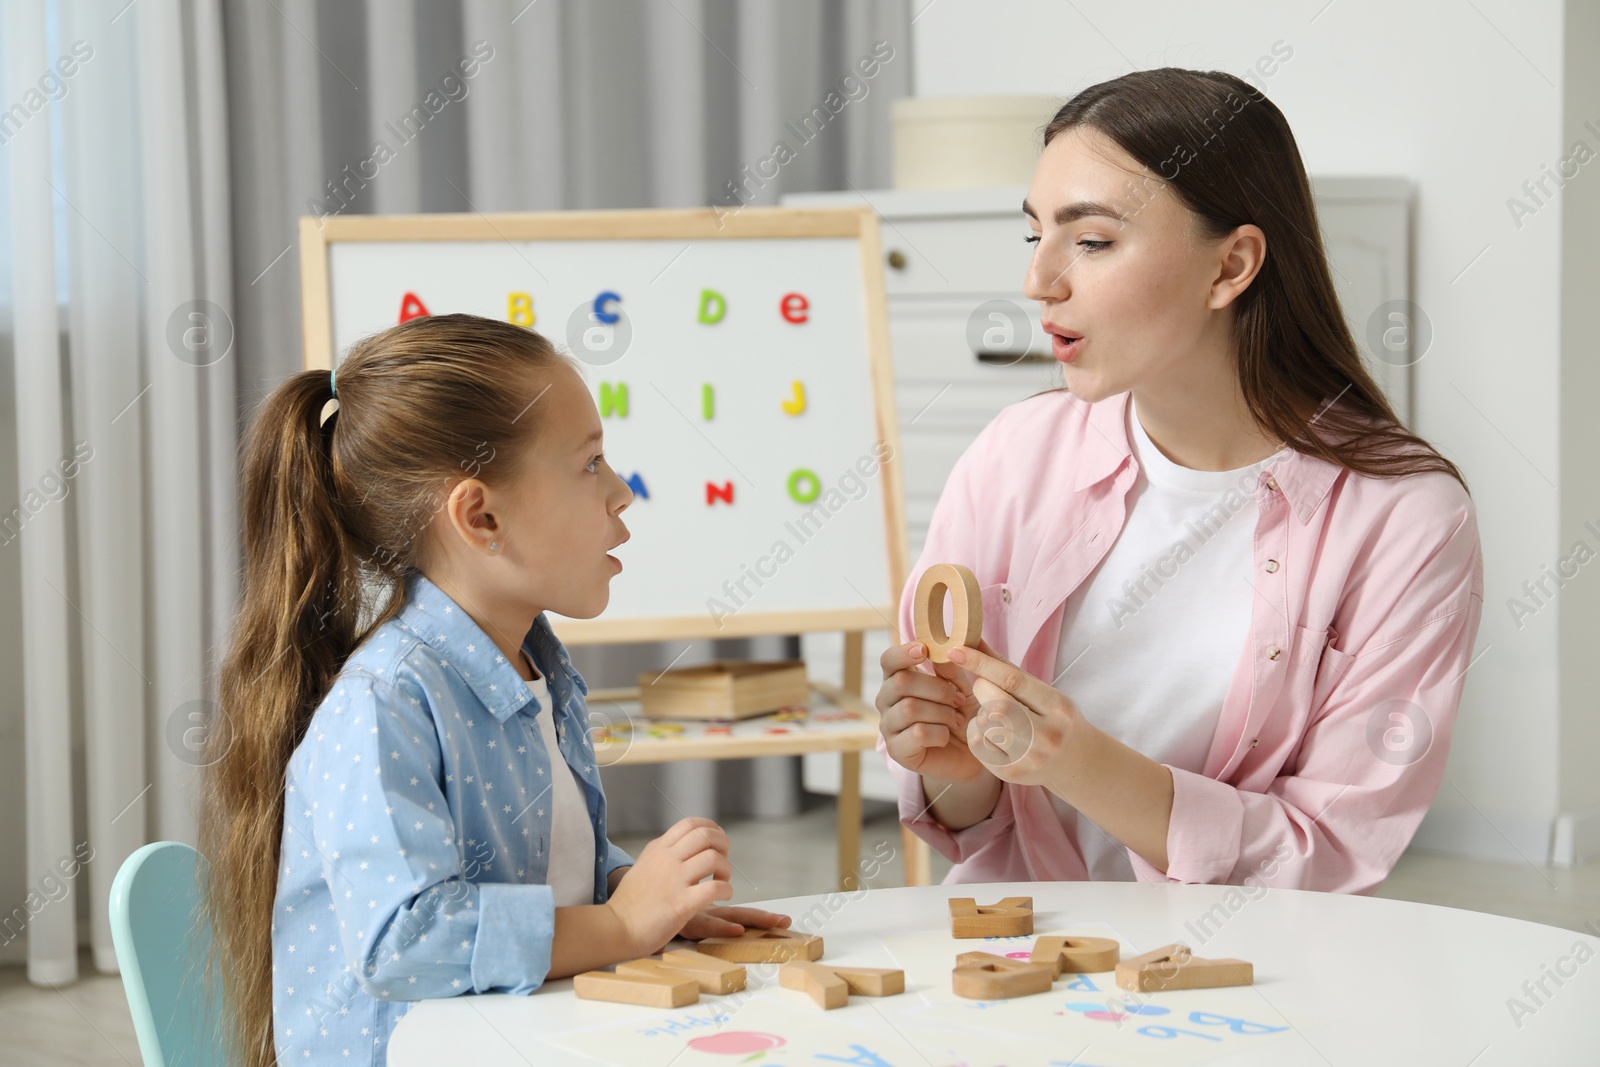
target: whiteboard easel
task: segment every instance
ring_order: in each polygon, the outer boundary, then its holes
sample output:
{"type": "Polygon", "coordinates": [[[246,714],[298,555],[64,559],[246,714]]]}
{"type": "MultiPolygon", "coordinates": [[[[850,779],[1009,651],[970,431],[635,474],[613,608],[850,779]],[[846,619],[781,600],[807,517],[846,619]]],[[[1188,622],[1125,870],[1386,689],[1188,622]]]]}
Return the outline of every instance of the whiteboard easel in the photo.
{"type": "MultiPolygon", "coordinates": [[[[667,407],[682,421],[694,407],[667,394],[684,380],[711,384],[736,399],[733,415],[795,399],[794,382],[807,383],[809,424],[772,415],[690,427],[723,459],[743,448],[752,469],[763,449],[828,454],[801,458],[823,478],[870,443],[889,446],[868,494],[842,524],[830,517],[802,566],[791,566],[788,591],[768,591],[731,615],[651,609],[673,602],[668,590],[631,613],[616,601],[598,620],[550,619],[558,636],[569,645],[844,630],[843,686],[814,686],[815,693],[860,712],[869,732],[841,751],[839,868],[841,889],[855,889],[861,813],[860,755],[875,733],[876,711],[862,701],[864,629],[892,628],[908,565],[902,483],[878,223],[867,209],[750,208],[737,211],[637,211],[303,218],[300,226],[305,368],[330,368],[354,339],[395,324],[409,296],[421,299],[429,313],[467,312],[509,319],[518,307],[541,309],[554,320],[528,323],[560,345],[586,299],[599,311],[626,308],[642,349],[590,369],[591,389],[610,382],[611,404],[600,404],[608,454],[626,478],[632,443],[642,464],[669,441],[667,407]],[[664,399],[646,449],[627,439],[617,399],[623,376],[631,376],[630,401],[655,402],[645,382],[664,399]],[[708,288],[725,298],[739,331],[723,330],[686,310],[708,288]],[[803,323],[783,313],[789,291],[806,294],[803,323]],[[874,579],[852,582],[844,571],[865,563],[874,579]],[[842,582],[828,582],[829,568],[838,568],[842,582]]],[[[684,534],[686,480],[658,479],[677,509],[675,522],[652,528],[638,496],[627,518],[636,544],[626,576],[645,564],[659,582],[698,546],[684,534]]],[[[785,529],[793,510],[770,482],[785,469],[780,463],[761,484],[746,486],[745,502],[767,510],[771,523],[723,523],[719,552],[752,555],[769,546],[751,539],[762,531],[785,529]]],[[[684,464],[704,464],[709,506],[715,486],[734,482],[689,435],[679,434],[684,464]]],[[[712,511],[689,533],[702,539],[724,515],[712,511]]],[[[906,835],[908,871],[921,843],[906,835]]],[[[605,329],[600,316],[585,316],[584,329],[605,329]]],[[[796,743],[772,737],[773,752],[796,743]]],[[[737,755],[763,754],[745,745],[737,755]]]]}
{"type": "MultiPolygon", "coordinates": [[[[619,362],[585,369],[595,393],[630,384],[630,409],[619,419],[614,403],[604,419],[608,454],[621,475],[665,448],[691,470],[660,502],[637,499],[627,518],[635,538],[608,612],[595,620],[550,619],[563,642],[581,644],[875,629],[892,625],[907,566],[902,484],[877,220],[869,209],[746,209],[739,211],[629,211],[486,215],[445,214],[300,220],[306,368],[330,367],[352,340],[397,322],[404,295],[418,293],[433,314],[462,310],[506,319],[507,295],[526,292],[542,317],[532,325],[561,346],[572,312],[600,291],[619,291],[636,340],[619,362]],[[890,451],[868,483],[869,500],[836,511],[822,534],[797,548],[774,581],[727,613],[693,610],[700,600],[731,606],[718,592],[748,572],[802,512],[782,475],[805,466],[826,486],[876,442],[890,451]],[[691,313],[704,288],[726,294],[729,321],[709,327],[691,313]],[[697,483],[734,487],[744,526],[730,518],[734,510],[700,506],[697,483]],[[799,329],[779,316],[774,296],[789,289],[809,295],[808,321],[799,329]],[[693,398],[705,382],[734,401],[719,403],[715,421],[697,419],[693,398]],[[811,410],[794,420],[775,413],[796,380],[805,382],[811,410]],[[635,610],[628,605],[629,583],[658,582],[635,610]],[[650,436],[627,442],[630,420],[652,419],[650,436]],[[700,571],[683,578],[695,551],[703,552],[700,571]],[[649,507],[675,516],[652,528],[649,507]],[[688,593],[669,590],[675,570],[688,593]]],[[[847,641],[846,680],[860,671],[860,650],[847,641]]],[[[672,481],[672,461],[655,466],[657,485],[672,481]]]]}

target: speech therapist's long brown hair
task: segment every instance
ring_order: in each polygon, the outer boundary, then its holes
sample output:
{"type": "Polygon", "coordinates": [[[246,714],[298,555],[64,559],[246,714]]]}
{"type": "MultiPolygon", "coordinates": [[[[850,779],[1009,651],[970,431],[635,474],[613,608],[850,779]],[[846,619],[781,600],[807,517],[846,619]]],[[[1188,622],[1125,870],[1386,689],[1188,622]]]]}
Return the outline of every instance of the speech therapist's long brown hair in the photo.
{"type": "Polygon", "coordinates": [[[1203,235],[1216,241],[1244,224],[1256,224],[1266,235],[1267,256],[1255,279],[1234,301],[1233,338],[1242,396],[1258,426],[1293,449],[1371,476],[1388,477],[1438,470],[1467,485],[1458,468],[1403,425],[1366,367],[1343,316],[1330,273],[1308,178],[1287,119],[1258,88],[1231,74],[1168,67],[1134,72],[1083,89],[1059,109],[1044,129],[1044,144],[1078,126],[1102,133],[1151,173],[1146,192],[1170,191],[1195,216],[1203,235]]]}
{"type": "Polygon", "coordinates": [[[534,402],[556,365],[573,362],[532,330],[472,315],[415,318],[354,345],[337,370],[337,409],[324,420],[321,415],[333,395],[329,371],[307,370],[287,378],[262,402],[244,443],[241,484],[242,596],[220,678],[220,718],[207,737],[199,849],[207,860],[201,899],[216,942],[212,988],[221,988],[229,1062],[265,1067],[276,1063],[272,1017],[272,913],[277,886],[288,761],[348,656],[378,627],[404,607],[405,578],[425,561],[425,530],[455,480],[472,475],[494,486],[514,479],[542,420],[534,402]]]}

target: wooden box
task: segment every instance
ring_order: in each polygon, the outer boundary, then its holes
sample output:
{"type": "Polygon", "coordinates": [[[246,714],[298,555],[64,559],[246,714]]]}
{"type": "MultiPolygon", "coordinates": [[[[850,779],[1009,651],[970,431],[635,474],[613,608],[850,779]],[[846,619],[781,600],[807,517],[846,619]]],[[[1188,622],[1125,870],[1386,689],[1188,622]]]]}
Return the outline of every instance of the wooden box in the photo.
{"type": "Polygon", "coordinates": [[[641,673],[639,677],[641,713],[648,718],[709,719],[741,719],[763,714],[788,705],[808,705],[809,689],[804,660],[762,662],[718,661],[661,673],[641,673]]]}

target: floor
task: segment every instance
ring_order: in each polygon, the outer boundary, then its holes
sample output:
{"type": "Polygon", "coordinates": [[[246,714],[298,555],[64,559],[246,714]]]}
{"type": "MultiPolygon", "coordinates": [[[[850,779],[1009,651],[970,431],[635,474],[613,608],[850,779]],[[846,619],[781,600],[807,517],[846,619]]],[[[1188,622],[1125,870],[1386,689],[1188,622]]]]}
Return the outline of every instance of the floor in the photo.
{"type": "MultiPolygon", "coordinates": [[[[39,1065],[137,1065],[141,1063],[119,977],[95,975],[86,955],[80,966],[85,979],[55,989],[30,986],[21,967],[0,967],[0,1065],[20,1067],[39,1065]]],[[[1557,870],[1415,853],[1405,855],[1377,895],[1500,914],[1593,933],[1600,929],[1600,862],[1575,870],[1557,870]]],[[[836,888],[834,810],[827,800],[818,800],[798,817],[783,821],[749,821],[727,825],[733,844],[735,902],[825,892],[836,888]]],[[[867,884],[878,888],[902,884],[899,827],[890,806],[868,802],[862,857],[894,855],[867,884]]],[[[636,855],[646,838],[620,837],[616,843],[636,855]]],[[[949,868],[949,863],[934,855],[933,875],[937,882],[949,868]]]]}

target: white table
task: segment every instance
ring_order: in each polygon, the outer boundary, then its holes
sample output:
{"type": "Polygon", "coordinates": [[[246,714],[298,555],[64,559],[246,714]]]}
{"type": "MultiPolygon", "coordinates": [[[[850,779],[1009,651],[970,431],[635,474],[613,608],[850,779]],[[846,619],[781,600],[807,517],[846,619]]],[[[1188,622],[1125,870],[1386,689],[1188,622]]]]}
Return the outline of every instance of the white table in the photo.
{"type": "Polygon", "coordinates": [[[824,1013],[799,992],[778,987],[772,966],[750,966],[750,991],[667,1011],[576,999],[569,980],[551,981],[531,996],[485,995],[421,1002],[401,1021],[392,1037],[388,1063],[400,1067],[466,1062],[478,1066],[610,1062],[644,1065],[742,1064],[759,1046],[784,1041],[750,1062],[764,1067],[843,1062],[918,1067],[1042,1064],[1110,1065],[1215,1062],[1268,1065],[1552,1065],[1600,1063],[1600,939],[1571,931],[1492,915],[1392,900],[1294,891],[1114,883],[1022,883],[898,888],[761,901],[826,940],[823,962],[904,968],[908,991],[892,998],[851,998],[848,1007],[824,1013]],[[951,993],[949,967],[956,950],[1014,951],[1032,942],[955,941],[949,937],[947,898],[967,895],[986,905],[1013,894],[1035,899],[1035,933],[1076,932],[1119,937],[1124,958],[1175,941],[1187,942],[1199,957],[1242,957],[1256,966],[1251,987],[1144,994],[1121,993],[1109,974],[1059,978],[1051,992],[1009,1001],[967,1002],[951,993]],[[1512,996],[1532,1010],[1513,1018],[1512,996]]]}

